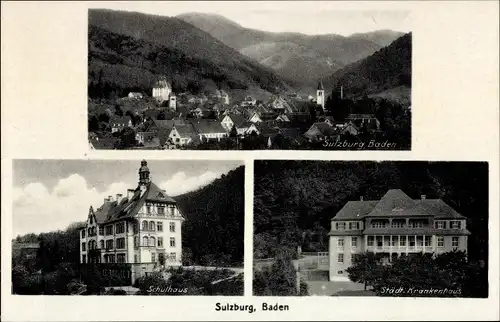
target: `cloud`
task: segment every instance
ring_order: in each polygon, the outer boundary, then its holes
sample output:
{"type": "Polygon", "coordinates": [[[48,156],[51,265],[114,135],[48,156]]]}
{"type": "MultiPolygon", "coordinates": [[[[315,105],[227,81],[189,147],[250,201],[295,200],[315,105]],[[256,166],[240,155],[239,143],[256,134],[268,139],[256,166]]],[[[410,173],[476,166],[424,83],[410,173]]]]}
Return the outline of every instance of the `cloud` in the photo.
{"type": "Polygon", "coordinates": [[[14,236],[18,234],[35,233],[46,232],[65,228],[70,224],[77,221],[84,221],[87,217],[90,204],[96,209],[101,205],[105,196],[114,196],[118,193],[126,194],[127,185],[123,182],[113,183],[108,186],[104,192],[100,192],[94,187],[89,187],[84,177],[77,174],[73,174],[68,177],[60,180],[51,191],[43,184],[38,182],[29,184],[23,188],[17,188],[13,189],[13,232],[14,236]]]}
{"type": "MultiPolygon", "coordinates": [[[[53,189],[49,190],[42,182],[31,183],[23,188],[13,188],[13,235],[31,233],[47,232],[65,228],[71,223],[86,220],[90,204],[96,209],[101,206],[105,197],[111,196],[115,197],[120,193],[126,196],[127,188],[135,188],[135,185],[129,185],[123,182],[117,182],[109,184],[104,191],[100,192],[94,187],[89,187],[85,178],[77,174],[73,174],[65,178],[60,179],[53,189]]],[[[195,190],[210,183],[222,174],[208,171],[198,176],[189,176],[184,172],[176,172],[169,180],[159,183],[159,187],[166,190],[167,194],[174,196],[195,190]]]]}
{"type": "Polygon", "coordinates": [[[217,179],[221,175],[211,171],[207,171],[200,175],[188,177],[185,172],[178,172],[173,175],[169,180],[165,181],[160,184],[160,188],[165,189],[167,193],[172,196],[176,196],[187,192],[195,190],[208,184],[217,179]]]}

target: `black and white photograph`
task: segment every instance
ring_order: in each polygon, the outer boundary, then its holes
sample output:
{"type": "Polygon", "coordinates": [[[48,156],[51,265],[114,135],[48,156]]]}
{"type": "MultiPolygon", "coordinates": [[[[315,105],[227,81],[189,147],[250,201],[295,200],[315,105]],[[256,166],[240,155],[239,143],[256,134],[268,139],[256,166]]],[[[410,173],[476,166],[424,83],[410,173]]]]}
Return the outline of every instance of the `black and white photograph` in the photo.
{"type": "Polygon", "coordinates": [[[12,294],[31,295],[219,295],[243,296],[244,216],[244,161],[222,161],[96,160],[13,160],[13,229],[12,252],[12,294]]]}
{"type": "Polygon", "coordinates": [[[488,298],[488,162],[364,161],[259,161],[255,161],[254,197],[254,258],[253,294],[259,296],[355,296],[488,298]]]}
{"type": "Polygon", "coordinates": [[[281,10],[269,9],[269,2],[259,1],[242,3],[177,1],[140,4],[133,2],[119,2],[104,8],[88,9],[88,149],[209,150],[411,150],[412,31],[409,11],[345,10],[331,10],[310,1],[296,2],[295,10],[288,10],[284,2],[280,3],[281,10]]]}

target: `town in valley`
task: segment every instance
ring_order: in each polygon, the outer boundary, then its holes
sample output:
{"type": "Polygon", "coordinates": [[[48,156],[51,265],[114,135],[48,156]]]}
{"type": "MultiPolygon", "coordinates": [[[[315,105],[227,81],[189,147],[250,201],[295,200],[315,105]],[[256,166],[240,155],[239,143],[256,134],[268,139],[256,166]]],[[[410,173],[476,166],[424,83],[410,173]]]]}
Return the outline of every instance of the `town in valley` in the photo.
{"type": "Polygon", "coordinates": [[[239,26],[237,31],[256,38],[242,44],[225,34],[213,33],[202,23],[236,25],[222,16],[197,13],[171,17],[155,16],[154,20],[148,14],[92,9],[89,14],[88,135],[90,149],[140,149],[253,150],[257,149],[368,150],[409,150],[411,146],[411,34],[386,30],[355,34],[348,37],[336,35],[304,36],[299,34],[292,40],[286,33],[269,33],[239,26]],[[293,40],[299,48],[307,48],[307,53],[281,48],[293,40]],[[213,45],[200,51],[199,36],[213,45]],[[180,29],[186,36],[179,40],[180,29]],[[138,32],[139,27],[147,30],[138,32]],[[271,60],[282,61],[275,64],[271,60]]]}

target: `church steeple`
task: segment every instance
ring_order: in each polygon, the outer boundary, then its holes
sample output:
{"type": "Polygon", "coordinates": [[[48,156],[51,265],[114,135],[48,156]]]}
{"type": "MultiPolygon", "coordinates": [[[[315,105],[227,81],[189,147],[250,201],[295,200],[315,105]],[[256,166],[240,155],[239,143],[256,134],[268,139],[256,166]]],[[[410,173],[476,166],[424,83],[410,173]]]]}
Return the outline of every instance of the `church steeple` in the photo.
{"type": "Polygon", "coordinates": [[[317,104],[322,106],[323,109],[325,109],[325,100],[324,89],[323,84],[321,79],[320,78],[317,89],[317,96],[316,100],[317,104]]]}
{"type": "Polygon", "coordinates": [[[144,160],[141,161],[141,166],[139,170],[139,185],[145,185],[149,183],[150,182],[150,178],[149,176],[150,172],[148,167],[147,166],[147,162],[144,160]]]}

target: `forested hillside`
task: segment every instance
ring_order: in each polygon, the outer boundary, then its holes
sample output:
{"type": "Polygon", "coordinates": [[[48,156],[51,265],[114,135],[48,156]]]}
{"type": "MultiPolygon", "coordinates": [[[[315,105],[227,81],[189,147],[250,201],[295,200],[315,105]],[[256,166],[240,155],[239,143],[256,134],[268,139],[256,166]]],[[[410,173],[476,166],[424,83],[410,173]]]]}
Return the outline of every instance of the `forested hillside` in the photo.
{"type": "Polygon", "coordinates": [[[183,242],[184,261],[190,261],[199,265],[221,265],[226,266],[243,265],[244,243],[244,167],[241,166],[202,188],[198,190],[175,197],[180,209],[186,220],[183,224],[182,238],[183,242]]]}
{"type": "Polygon", "coordinates": [[[382,47],[387,45],[399,37],[403,33],[387,30],[383,30],[353,35],[346,37],[334,34],[318,35],[308,35],[291,32],[270,32],[243,27],[237,23],[219,15],[202,13],[186,13],[177,17],[205,31],[228,46],[266,66],[273,68],[280,75],[288,79],[294,80],[297,85],[316,85],[319,77],[325,77],[347,65],[370,55],[382,47]]]}
{"type": "Polygon", "coordinates": [[[468,218],[467,226],[472,234],[468,237],[470,259],[481,259],[487,261],[488,255],[488,163],[456,163],[438,162],[434,163],[422,162],[356,162],[296,161],[257,161],[255,165],[254,198],[254,254],[256,258],[275,257],[275,250],[286,248],[293,250],[300,244],[303,251],[328,251],[328,238],[327,234],[330,229],[330,221],[348,201],[357,200],[363,195],[365,200],[378,200],[390,189],[401,189],[412,198],[417,199],[426,194],[429,199],[440,198],[461,214],[468,218]]]}
{"type": "MultiPolygon", "coordinates": [[[[381,93],[391,89],[404,87],[410,89],[411,85],[412,59],[412,34],[408,33],[396,40],[388,46],[379,50],[372,55],[366,58],[347,66],[336,72],[329,78],[325,82],[325,87],[332,88],[342,85],[345,96],[360,96],[381,93]]],[[[409,95],[411,91],[399,91],[404,94],[409,95]]],[[[405,100],[409,101],[409,98],[405,100]]]]}
{"type": "Polygon", "coordinates": [[[89,13],[88,46],[88,76],[89,96],[109,98],[125,96],[131,90],[149,93],[154,83],[160,75],[166,75],[173,83],[174,91],[178,92],[189,91],[195,93],[208,89],[220,88],[230,90],[259,88],[271,92],[288,88],[286,83],[271,70],[252,61],[203,31],[179,19],[128,12],[91,9],[89,13]]]}

